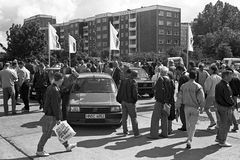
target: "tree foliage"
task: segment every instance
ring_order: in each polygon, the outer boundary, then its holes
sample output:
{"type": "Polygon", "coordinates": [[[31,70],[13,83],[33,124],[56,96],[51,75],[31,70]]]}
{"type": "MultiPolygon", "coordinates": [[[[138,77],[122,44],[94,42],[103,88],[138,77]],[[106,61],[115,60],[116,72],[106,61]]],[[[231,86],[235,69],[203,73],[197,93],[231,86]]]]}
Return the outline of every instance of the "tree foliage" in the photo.
{"type": "Polygon", "coordinates": [[[21,59],[38,56],[45,53],[46,42],[44,38],[44,34],[40,31],[38,24],[34,23],[28,23],[23,25],[18,24],[14,24],[10,27],[9,31],[6,32],[7,36],[7,41],[8,47],[6,48],[2,47],[7,53],[8,58],[12,59],[17,57],[21,59]]]}

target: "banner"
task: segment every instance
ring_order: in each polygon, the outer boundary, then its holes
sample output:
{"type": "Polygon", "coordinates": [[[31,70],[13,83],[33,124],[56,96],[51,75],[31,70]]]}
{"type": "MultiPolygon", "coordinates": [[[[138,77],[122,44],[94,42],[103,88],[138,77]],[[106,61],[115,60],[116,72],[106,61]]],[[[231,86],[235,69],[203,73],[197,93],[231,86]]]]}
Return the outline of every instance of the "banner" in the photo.
{"type": "Polygon", "coordinates": [[[59,38],[54,27],[50,24],[48,22],[48,28],[49,42],[49,50],[60,50],[61,48],[61,47],[58,41],[59,39],[59,38]]]}
{"type": "Polygon", "coordinates": [[[191,30],[191,26],[189,24],[188,27],[188,42],[187,49],[188,51],[192,51],[193,53],[193,41],[194,43],[193,39],[193,35],[191,30]]]}
{"type": "Polygon", "coordinates": [[[69,53],[76,53],[76,40],[74,39],[75,38],[70,35],[69,36],[69,53]]]}
{"type": "Polygon", "coordinates": [[[110,50],[119,50],[120,44],[119,38],[117,36],[118,32],[113,26],[110,21],[110,50]]]}

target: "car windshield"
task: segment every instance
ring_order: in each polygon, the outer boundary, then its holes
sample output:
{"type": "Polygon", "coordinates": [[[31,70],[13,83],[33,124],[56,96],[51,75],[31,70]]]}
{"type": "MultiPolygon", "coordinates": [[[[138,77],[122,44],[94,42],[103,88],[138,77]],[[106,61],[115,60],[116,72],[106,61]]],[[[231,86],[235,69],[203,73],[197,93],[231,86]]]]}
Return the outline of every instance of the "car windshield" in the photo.
{"type": "Polygon", "coordinates": [[[77,80],[73,87],[73,88],[72,92],[77,93],[112,93],[116,92],[116,87],[113,81],[114,80],[112,80],[108,78],[81,78],[77,80]]]}
{"type": "Polygon", "coordinates": [[[140,79],[144,78],[148,78],[148,75],[144,69],[132,69],[137,72],[137,78],[140,79]]]}

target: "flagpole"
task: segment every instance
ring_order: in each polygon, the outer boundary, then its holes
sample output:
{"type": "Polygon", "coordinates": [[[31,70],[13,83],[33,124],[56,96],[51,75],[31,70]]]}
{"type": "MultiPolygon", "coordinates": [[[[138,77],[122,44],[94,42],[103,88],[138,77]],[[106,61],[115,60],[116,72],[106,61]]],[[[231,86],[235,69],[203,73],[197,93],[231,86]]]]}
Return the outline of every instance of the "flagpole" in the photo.
{"type": "Polygon", "coordinates": [[[69,67],[71,67],[71,53],[69,51],[69,67]]]}
{"type": "MultiPolygon", "coordinates": [[[[188,29],[187,29],[187,54],[186,54],[186,67],[188,69],[188,63],[189,63],[189,51],[188,50],[189,49],[189,26],[188,26],[188,29]]],[[[189,24],[188,24],[189,25],[189,24]]]]}
{"type": "Polygon", "coordinates": [[[48,63],[49,67],[51,67],[50,64],[50,53],[51,55],[50,46],[50,28],[49,30],[50,25],[49,27],[50,23],[48,23],[48,63]]]}

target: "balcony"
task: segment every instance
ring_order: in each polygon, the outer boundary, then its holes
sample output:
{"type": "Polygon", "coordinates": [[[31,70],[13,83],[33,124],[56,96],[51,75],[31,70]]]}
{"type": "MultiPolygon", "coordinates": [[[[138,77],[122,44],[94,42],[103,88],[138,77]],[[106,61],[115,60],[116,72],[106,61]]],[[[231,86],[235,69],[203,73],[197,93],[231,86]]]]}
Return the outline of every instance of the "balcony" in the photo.
{"type": "Polygon", "coordinates": [[[88,25],[86,26],[84,26],[83,29],[88,29],[88,25]]]}
{"type": "Polygon", "coordinates": [[[84,51],[88,51],[88,46],[85,46],[84,49],[84,51]]]}
{"type": "Polygon", "coordinates": [[[131,18],[130,17],[129,22],[136,22],[136,17],[135,18],[131,18]]]}
{"type": "Polygon", "coordinates": [[[86,39],[85,38],[84,43],[88,43],[88,39],[86,39]]]}
{"type": "Polygon", "coordinates": [[[130,26],[129,29],[129,31],[133,31],[136,30],[136,26],[130,26]]]}
{"type": "Polygon", "coordinates": [[[121,22],[118,20],[114,20],[113,23],[113,25],[118,24],[121,22]]]}
{"type": "Polygon", "coordinates": [[[83,35],[84,36],[88,36],[88,32],[84,32],[83,35]]]}
{"type": "Polygon", "coordinates": [[[129,48],[136,48],[138,46],[135,44],[129,44],[129,48]]]}
{"type": "Polygon", "coordinates": [[[130,34],[129,39],[136,39],[136,35],[131,35],[130,34]]]}

